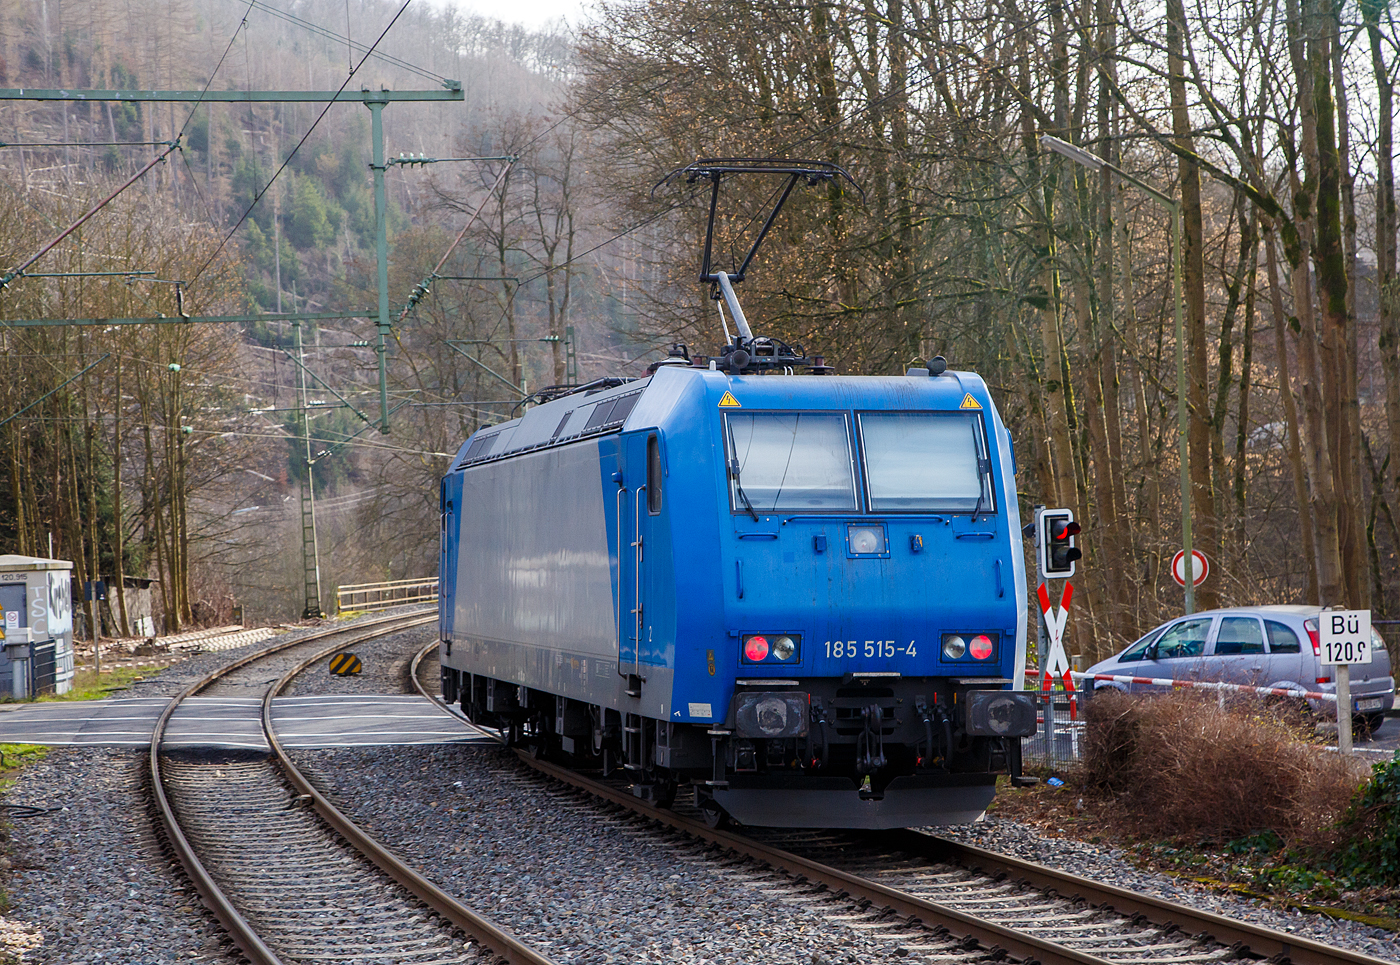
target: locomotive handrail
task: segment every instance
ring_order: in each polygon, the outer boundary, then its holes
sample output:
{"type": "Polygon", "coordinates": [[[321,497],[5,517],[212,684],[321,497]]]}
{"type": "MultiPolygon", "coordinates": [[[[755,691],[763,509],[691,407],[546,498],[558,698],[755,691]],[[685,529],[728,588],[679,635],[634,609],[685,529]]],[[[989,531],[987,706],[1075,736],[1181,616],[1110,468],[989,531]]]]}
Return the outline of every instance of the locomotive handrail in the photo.
{"type": "Polygon", "coordinates": [[[643,622],[642,597],[643,538],[641,528],[642,493],[647,490],[647,485],[642,485],[633,491],[634,517],[634,544],[635,549],[634,560],[634,624],[635,634],[633,675],[641,677],[640,653],[642,642],[642,628],[643,622]]]}

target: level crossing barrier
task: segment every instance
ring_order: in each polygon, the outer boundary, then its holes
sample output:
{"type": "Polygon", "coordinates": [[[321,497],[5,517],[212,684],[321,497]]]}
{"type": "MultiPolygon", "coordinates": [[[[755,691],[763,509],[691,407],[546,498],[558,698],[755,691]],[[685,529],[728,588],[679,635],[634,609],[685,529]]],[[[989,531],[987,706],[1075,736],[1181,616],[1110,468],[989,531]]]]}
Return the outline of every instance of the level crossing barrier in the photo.
{"type": "MultiPolygon", "coordinates": [[[[1080,760],[1084,724],[1077,705],[1081,694],[1073,691],[1029,691],[1039,699],[1037,734],[1022,741],[1022,757],[1026,767],[1043,766],[1080,760]]],[[[1311,700],[1336,703],[1336,694],[1292,688],[1262,687],[1218,682],[1087,673],[1072,671],[1068,675],[1078,682],[1098,681],[1168,688],[1195,689],[1220,693],[1233,692],[1311,700]]],[[[1040,672],[1034,668],[1027,668],[1024,675],[1031,680],[1040,680],[1040,672]]]]}

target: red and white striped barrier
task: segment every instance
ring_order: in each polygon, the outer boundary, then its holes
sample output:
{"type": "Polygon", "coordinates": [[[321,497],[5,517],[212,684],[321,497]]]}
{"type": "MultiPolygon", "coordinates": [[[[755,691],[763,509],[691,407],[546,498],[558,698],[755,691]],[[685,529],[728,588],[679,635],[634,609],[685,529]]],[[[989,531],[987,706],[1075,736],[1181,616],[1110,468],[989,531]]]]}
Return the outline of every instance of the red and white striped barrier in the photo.
{"type": "MultiPolygon", "coordinates": [[[[1260,687],[1213,682],[1182,680],[1171,678],[1151,678],[1122,675],[1090,674],[1072,671],[1071,675],[1076,679],[1127,683],[1167,687],[1181,687],[1220,691],[1237,691],[1272,696],[1280,696],[1331,701],[1337,701],[1336,693],[1309,692],[1297,689],[1260,687]]],[[[1034,671],[1027,670],[1027,675],[1035,675],[1034,671]]]]}

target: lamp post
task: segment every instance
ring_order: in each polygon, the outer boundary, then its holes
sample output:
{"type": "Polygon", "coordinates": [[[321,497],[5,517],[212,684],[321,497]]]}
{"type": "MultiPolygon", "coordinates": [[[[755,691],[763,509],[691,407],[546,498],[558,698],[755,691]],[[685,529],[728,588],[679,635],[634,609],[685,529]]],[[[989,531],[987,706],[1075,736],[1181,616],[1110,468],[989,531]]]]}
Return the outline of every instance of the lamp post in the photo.
{"type": "Polygon", "coordinates": [[[1191,522],[1191,501],[1186,374],[1186,354],[1182,305],[1181,204],[1120,168],[1077,146],[1047,134],[1040,137],[1040,145],[1094,171],[1106,169],[1141,189],[1170,212],[1176,335],[1178,351],[1177,379],[1180,480],[1182,519],[1182,542],[1185,572],[1185,614],[1194,613],[1194,565],[1191,522]]]}

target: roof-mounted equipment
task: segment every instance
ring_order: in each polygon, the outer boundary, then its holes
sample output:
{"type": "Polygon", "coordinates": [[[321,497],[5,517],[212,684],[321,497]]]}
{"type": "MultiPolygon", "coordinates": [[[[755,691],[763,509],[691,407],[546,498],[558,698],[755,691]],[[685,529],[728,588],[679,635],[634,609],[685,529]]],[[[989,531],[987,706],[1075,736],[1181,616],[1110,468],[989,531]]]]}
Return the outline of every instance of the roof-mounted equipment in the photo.
{"type": "Polygon", "coordinates": [[[733,287],[742,282],[755,255],[775,221],[776,217],[799,182],[812,186],[825,183],[844,181],[856,190],[864,203],[864,192],[847,171],[834,164],[822,161],[767,158],[704,158],[671,172],[653,188],[653,193],[664,184],[679,182],[692,185],[705,180],[712,184],[704,250],[699,281],[712,286],[711,297],[728,308],[738,331],[731,337],[721,309],[721,322],[725,330],[726,344],[720,356],[713,360],[719,368],[735,374],[804,367],[818,375],[832,371],[820,356],[808,358],[801,346],[790,346],[776,339],[754,336],[733,287]],[[732,271],[716,270],[712,263],[714,231],[721,182],[727,177],[739,175],[778,175],[786,177],[786,182],[742,262],[732,271]]]}

